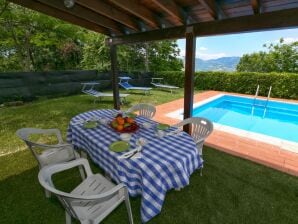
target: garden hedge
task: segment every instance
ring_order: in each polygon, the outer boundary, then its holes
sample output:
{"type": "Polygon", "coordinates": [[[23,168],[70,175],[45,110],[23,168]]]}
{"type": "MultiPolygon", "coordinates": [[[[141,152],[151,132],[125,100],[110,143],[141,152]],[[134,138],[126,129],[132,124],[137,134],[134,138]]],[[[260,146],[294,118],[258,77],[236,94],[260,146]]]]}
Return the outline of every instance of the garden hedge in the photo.
{"type": "MultiPolygon", "coordinates": [[[[20,100],[27,101],[35,99],[39,97],[53,97],[70,95],[80,93],[81,89],[81,82],[92,81],[100,81],[99,90],[111,88],[111,74],[107,72],[98,72],[95,70],[89,70],[87,71],[64,71],[42,72],[29,72],[7,73],[0,73],[0,103],[20,100]]],[[[298,99],[298,74],[282,73],[275,73],[221,72],[197,72],[195,75],[195,88],[199,90],[214,90],[231,92],[249,94],[254,94],[258,83],[260,86],[260,91],[259,95],[263,96],[267,96],[269,86],[272,85],[272,97],[294,99],[298,99]]],[[[131,83],[140,86],[150,86],[151,76],[162,77],[170,84],[183,87],[184,83],[184,72],[180,71],[168,72],[155,72],[157,74],[136,72],[128,74],[124,72],[120,72],[119,76],[128,76],[132,77],[131,83]]]]}
{"type": "MultiPolygon", "coordinates": [[[[265,73],[243,72],[195,72],[195,88],[199,90],[213,90],[231,92],[247,94],[255,94],[256,89],[258,84],[260,87],[259,96],[267,96],[268,92],[270,86],[272,86],[272,91],[271,96],[273,97],[291,99],[298,99],[298,74],[290,73],[265,73]]],[[[162,77],[170,84],[179,86],[183,88],[184,82],[184,72],[177,71],[158,72],[154,75],[157,77],[162,77]]]]}

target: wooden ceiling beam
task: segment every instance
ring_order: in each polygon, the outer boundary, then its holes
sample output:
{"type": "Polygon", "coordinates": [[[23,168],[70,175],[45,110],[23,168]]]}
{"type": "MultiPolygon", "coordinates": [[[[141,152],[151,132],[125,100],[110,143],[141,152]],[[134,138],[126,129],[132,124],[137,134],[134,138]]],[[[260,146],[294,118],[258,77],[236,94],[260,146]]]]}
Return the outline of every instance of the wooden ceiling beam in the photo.
{"type": "Polygon", "coordinates": [[[116,5],[122,9],[134,15],[142,20],[143,20],[151,27],[156,29],[160,27],[160,25],[157,20],[156,17],[153,12],[152,12],[147,8],[142,5],[139,1],[133,0],[110,0],[108,1],[116,5]]]}
{"type": "MultiPolygon", "coordinates": [[[[201,37],[206,36],[220,35],[237,33],[252,32],[258,31],[278,29],[285,28],[298,28],[298,22],[297,18],[298,12],[298,8],[293,8],[295,9],[290,9],[266,13],[255,15],[245,16],[221,20],[192,24],[194,30],[194,34],[201,37]]],[[[169,28],[161,30],[151,31],[123,36],[113,37],[110,44],[126,44],[150,41],[158,41],[168,39],[179,39],[185,37],[185,33],[187,26],[182,26],[180,27],[169,28]]]]}
{"type": "Polygon", "coordinates": [[[107,28],[113,31],[114,33],[119,34],[123,33],[123,31],[118,25],[116,22],[110,19],[96,13],[95,12],[88,9],[77,4],[76,4],[71,8],[66,8],[62,0],[37,0],[40,2],[44,4],[73,15],[82,18],[91,22],[107,28]]]}
{"type": "Polygon", "coordinates": [[[91,22],[80,18],[69,14],[46,5],[40,3],[33,0],[8,0],[11,2],[19,5],[29,9],[37,11],[56,18],[66,21],[72,24],[80,26],[93,31],[107,35],[111,35],[110,34],[109,30],[104,27],[97,25],[99,24],[91,23],[91,22]]]}
{"type": "Polygon", "coordinates": [[[254,14],[260,14],[261,12],[261,4],[260,0],[251,0],[251,5],[254,12],[254,14]]]}
{"type": "Polygon", "coordinates": [[[217,20],[221,19],[225,19],[227,17],[223,10],[222,9],[218,1],[216,0],[198,0],[205,8],[213,18],[213,19],[217,20]]]}
{"type": "Polygon", "coordinates": [[[179,25],[184,25],[185,23],[184,17],[182,13],[182,9],[172,0],[152,0],[152,2],[160,8],[169,15],[177,20],[175,22],[171,20],[170,22],[174,23],[176,25],[181,26],[179,25]]]}
{"type": "Polygon", "coordinates": [[[97,0],[87,0],[89,1],[81,0],[76,0],[76,4],[77,3],[98,13],[103,15],[120,23],[136,31],[139,31],[139,27],[137,23],[128,15],[114,7],[110,6],[112,5],[106,3],[102,1],[100,2],[97,0]]]}

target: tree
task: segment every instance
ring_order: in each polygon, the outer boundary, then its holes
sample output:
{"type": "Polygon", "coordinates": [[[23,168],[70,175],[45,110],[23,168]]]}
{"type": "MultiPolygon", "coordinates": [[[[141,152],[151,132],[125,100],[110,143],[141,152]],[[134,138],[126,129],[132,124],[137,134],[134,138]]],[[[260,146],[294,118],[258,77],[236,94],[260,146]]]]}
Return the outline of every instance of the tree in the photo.
{"type": "Polygon", "coordinates": [[[82,53],[82,59],[80,63],[81,68],[86,69],[95,69],[101,71],[105,71],[110,69],[110,61],[109,50],[105,43],[106,39],[104,35],[91,32],[86,32],[85,35],[85,40],[82,53]]]}
{"type": "Polygon", "coordinates": [[[238,65],[237,66],[237,71],[254,72],[287,72],[298,73],[298,43],[297,41],[290,44],[285,44],[283,38],[281,38],[278,44],[274,44],[264,45],[268,51],[261,51],[256,53],[250,54],[246,54],[242,56],[238,65]]]}
{"type": "Polygon", "coordinates": [[[1,39],[0,40],[0,69],[6,71],[16,71],[20,70],[25,71],[48,70],[56,70],[73,69],[77,67],[81,58],[81,45],[84,32],[82,28],[65,23],[61,21],[24,8],[11,3],[8,4],[5,0],[0,0],[0,30],[1,39]]]}
{"type": "MultiPolygon", "coordinates": [[[[102,71],[110,70],[110,63],[109,48],[106,44],[106,36],[90,31],[88,31],[82,28],[19,6],[4,0],[0,0],[0,71],[34,71],[55,70],[78,69],[96,69],[102,71]]],[[[118,56],[119,70],[126,71],[150,71],[181,70],[183,67],[182,60],[178,59],[179,51],[176,41],[159,41],[161,42],[142,43],[131,45],[118,46],[118,56]]]]}
{"type": "MultiPolygon", "coordinates": [[[[167,70],[175,71],[183,69],[183,63],[181,59],[177,58],[179,55],[179,50],[176,41],[159,41],[161,42],[141,43],[130,45],[124,45],[118,46],[117,57],[118,55],[118,62],[119,70],[128,72],[135,71],[169,71],[167,70]]],[[[81,66],[86,69],[91,69],[106,70],[110,69],[109,47],[105,45],[106,40],[103,35],[96,34],[92,35],[89,34],[85,36],[87,40],[84,45],[83,50],[83,59],[81,62],[81,66]]]]}

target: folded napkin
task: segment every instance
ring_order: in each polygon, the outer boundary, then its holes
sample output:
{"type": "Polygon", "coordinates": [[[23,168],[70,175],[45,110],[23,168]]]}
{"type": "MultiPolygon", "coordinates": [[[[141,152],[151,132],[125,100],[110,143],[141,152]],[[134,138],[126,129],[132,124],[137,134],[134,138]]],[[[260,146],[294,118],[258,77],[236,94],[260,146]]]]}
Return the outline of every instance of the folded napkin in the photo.
{"type": "Polygon", "coordinates": [[[80,125],[90,121],[100,121],[101,118],[97,117],[89,117],[91,118],[84,119],[80,119],[72,122],[71,124],[74,125],[80,125]]]}
{"type": "Polygon", "coordinates": [[[178,135],[182,134],[183,132],[183,130],[177,129],[177,130],[169,132],[166,133],[165,136],[178,135]]]}
{"type": "Polygon", "coordinates": [[[135,148],[136,149],[130,150],[130,151],[123,154],[117,157],[120,159],[136,158],[136,157],[140,156],[140,152],[142,150],[142,146],[139,146],[135,148]],[[139,155],[137,155],[138,153],[139,155]]]}

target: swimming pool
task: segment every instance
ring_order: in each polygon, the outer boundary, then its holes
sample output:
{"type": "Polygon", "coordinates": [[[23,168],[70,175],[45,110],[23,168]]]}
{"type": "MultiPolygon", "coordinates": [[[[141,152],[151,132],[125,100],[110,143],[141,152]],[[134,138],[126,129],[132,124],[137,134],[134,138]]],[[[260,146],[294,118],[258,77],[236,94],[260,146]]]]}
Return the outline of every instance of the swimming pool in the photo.
{"type": "Polygon", "coordinates": [[[221,95],[221,96],[199,106],[194,105],[193,116],[196,117],[204,117],[218,124],[248,131],[281,139],[292,142],[298,143],[298,104],[275,101],[269,100],[268,103],[264,100],[238,96],[228,95],[221,95]]]}

